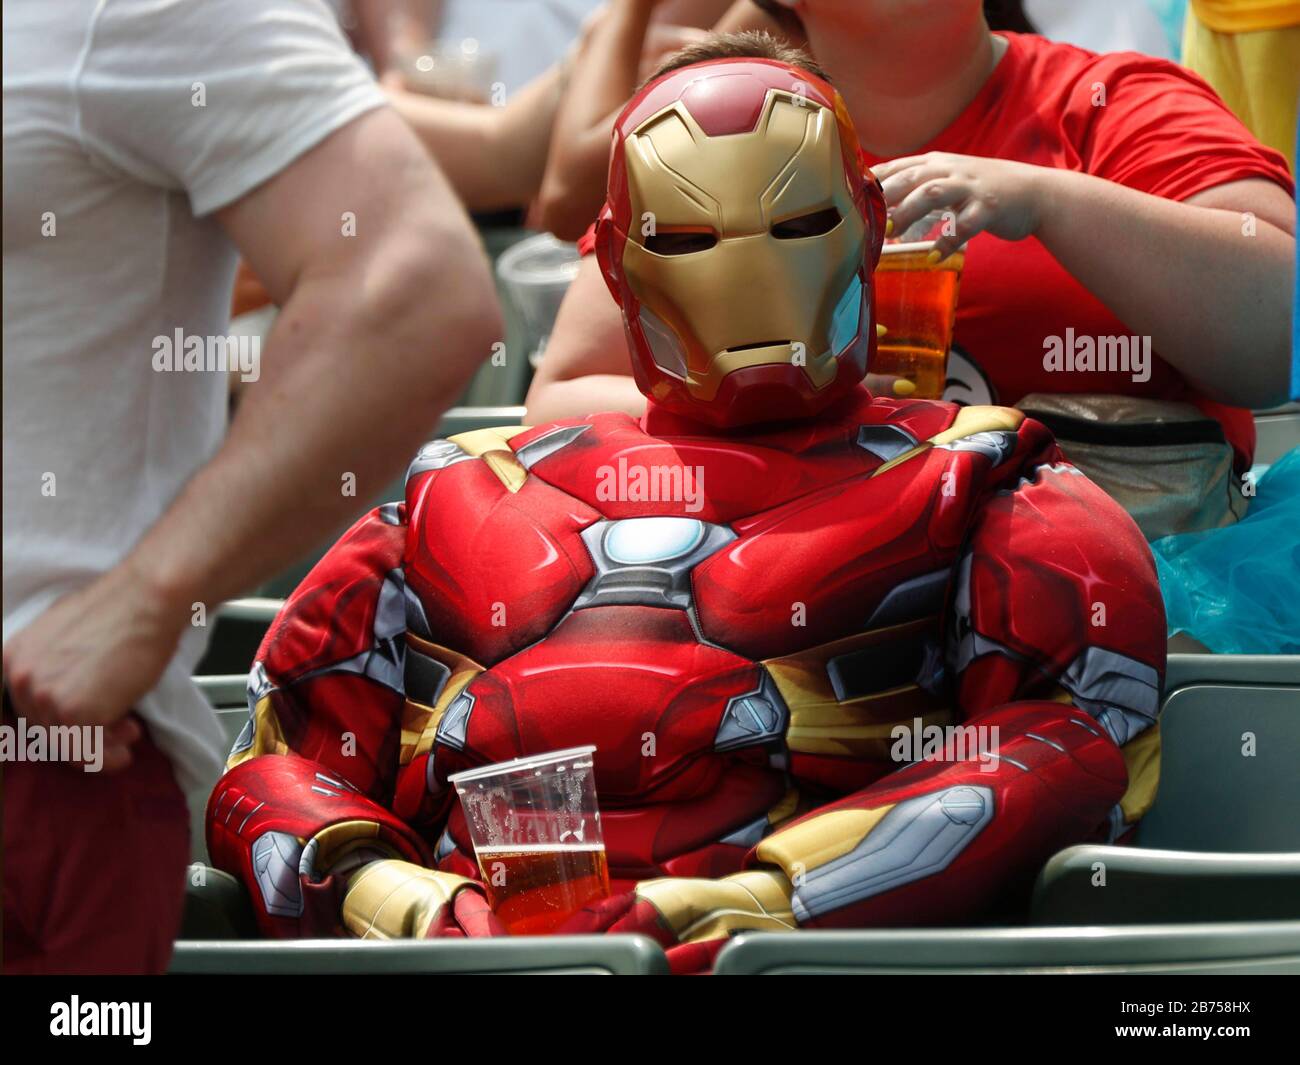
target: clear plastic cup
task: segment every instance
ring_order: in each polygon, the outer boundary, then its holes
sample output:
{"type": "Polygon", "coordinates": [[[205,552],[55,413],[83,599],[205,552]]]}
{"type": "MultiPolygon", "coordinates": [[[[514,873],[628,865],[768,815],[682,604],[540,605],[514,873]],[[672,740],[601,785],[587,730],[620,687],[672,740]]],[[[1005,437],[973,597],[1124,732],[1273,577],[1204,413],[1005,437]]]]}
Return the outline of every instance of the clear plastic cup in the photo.
{"type": "Polygon", "coordinates": [[[960,277],[964,262],[964,246],[938,262],[932,261],[935,242],[951,215],[934,211],[900,233],[886,239],[873,280],[876,320],[886,331],[877,339],[877,354],[870,372],[910,380],[915,398],[941,398],[946,382],[947,362],[955,321],[960,277]]]}
{"type": "Polygon", "coordinates": [[[584,746],[482,767],[452,775],[448,780],[457,788],[483,881],[493,910],[513,935],[549,934],[582,906],[609,895],[608,870],[593,771],[594,746],[584,746]]]}
{"type": "Polygon", "coordinates": [[[566,291],[578,272],[581,260],[575,244],[561,241],[550,234],[537,234],[518,242],[501,254],[496,265],[497,276],[507,300],[520,319],[524,332],[523,343],[531,364],[536,367],[539,363],[566,291]]]}

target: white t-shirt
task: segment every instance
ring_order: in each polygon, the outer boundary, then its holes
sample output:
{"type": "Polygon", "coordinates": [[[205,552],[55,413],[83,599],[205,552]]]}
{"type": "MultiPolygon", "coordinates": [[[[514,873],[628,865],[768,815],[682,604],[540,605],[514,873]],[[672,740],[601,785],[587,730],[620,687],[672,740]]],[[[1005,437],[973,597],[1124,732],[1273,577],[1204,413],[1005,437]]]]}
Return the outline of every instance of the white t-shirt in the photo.
{"type": "MultiPolygon", "coordinates": [[[[372,77],[347,46],[328,7],[315,0],[3,0],[3,637],[6,641],[63,594],[83,586],[118,562],[175,498],[183,484],[218,449],[226,427],[227,380],[220,372],[155,372],[155,337],[221,337],[227,330],[236,251],[211,213],[239,199],[337,129],[385,101],[372,77]]],[[[208,629],[193,627],[160,683],[137,707],[188,791],[213,783],[224,757],[221,730],[189,675],[203,652],[208,629]]]]}

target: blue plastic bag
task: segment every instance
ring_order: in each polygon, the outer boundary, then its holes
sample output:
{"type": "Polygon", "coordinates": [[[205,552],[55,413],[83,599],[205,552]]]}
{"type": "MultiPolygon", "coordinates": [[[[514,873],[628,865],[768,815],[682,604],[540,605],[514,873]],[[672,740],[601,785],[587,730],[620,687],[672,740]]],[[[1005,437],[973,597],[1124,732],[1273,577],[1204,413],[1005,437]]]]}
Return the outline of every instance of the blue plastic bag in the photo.
{"type": "Polygon", "coordinates": [[[1258,483],[1246,518],[1225,528],[1165,537],[1152,543],[1165,602],[1170,636],[1183,630],[1216,653],[1300,653],[1300,448],[1294,449],[1270,467],[1258,483]]]}

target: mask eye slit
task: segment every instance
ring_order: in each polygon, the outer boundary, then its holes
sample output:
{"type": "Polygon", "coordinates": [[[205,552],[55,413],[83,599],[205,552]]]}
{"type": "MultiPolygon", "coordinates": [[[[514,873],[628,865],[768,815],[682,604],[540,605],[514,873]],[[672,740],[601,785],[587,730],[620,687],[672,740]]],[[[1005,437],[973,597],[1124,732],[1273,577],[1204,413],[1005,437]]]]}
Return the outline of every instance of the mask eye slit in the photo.
{"type": "Polygon", "coordinates": [[[834,206],[791,218],[774,224],[770,231],[773,237],[780,240],[798,239],[819,236],[832,231],[842,220],[839,212],[834,206]]]}
{"type": "Polygon", "coordinates": [[[715,246],[718,241],[716,234],[709,231],[667,231],[661,230],[643,239],[645,248],[656,255],[671,256],[685,255],[707,250],[715,246]]]}

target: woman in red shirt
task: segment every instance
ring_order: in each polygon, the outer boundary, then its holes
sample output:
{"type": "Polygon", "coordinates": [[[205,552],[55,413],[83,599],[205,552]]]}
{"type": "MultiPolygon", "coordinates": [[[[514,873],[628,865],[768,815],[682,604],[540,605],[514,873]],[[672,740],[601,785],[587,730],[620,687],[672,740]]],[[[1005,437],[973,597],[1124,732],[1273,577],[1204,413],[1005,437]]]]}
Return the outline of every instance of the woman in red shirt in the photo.
{"type": "MultiPolygon", "coordinates": [[[[897,231],[933,209],[951,210],[958,221],[950,245],[968,242],[954,342],[985,372],[994,401],[1013,405],[1028,393],[1098,393],[1190,401],[1219,421],[1244,470],[1254,446],[1250,411],[1286,401],[1289,380],[1291,272],[1295,255],[1293,185],[1283,157],[1259,144],[1201,80],[1173,63],[1132,53],[1100,55],[1030,35],[990,33],[980,0],[799,0],[794,6],[814,55],[845,98],[869,164],[882,181],[897,231]],[[1058,367],[1050,356],[1070,337],[1148,336],[1154,352],[1148,374],[1058,367]]],[[[565,302],[527,402],[530,422],[608,409],[642,410],[645,402],[632,384],[617,307],[606,293],[594,261],[587,261],[565,302]]]]}

